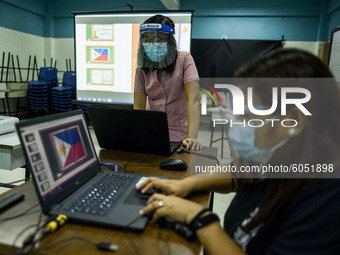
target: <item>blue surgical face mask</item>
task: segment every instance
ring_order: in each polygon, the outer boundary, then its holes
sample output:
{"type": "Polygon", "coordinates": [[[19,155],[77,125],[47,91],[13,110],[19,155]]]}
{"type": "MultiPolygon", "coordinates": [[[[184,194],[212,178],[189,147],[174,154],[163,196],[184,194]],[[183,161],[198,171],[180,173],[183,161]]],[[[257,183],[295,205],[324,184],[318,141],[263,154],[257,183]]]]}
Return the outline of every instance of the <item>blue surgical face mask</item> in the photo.
{"type": "Polygon", "coordinates": [[[288,138],[283,140],[271,148],[269,149],[258,149],[255,144],[256,132],[257,127],[251,127],[247,125],[244,127],[242,124],[241,126],[237,125],[233,125],[232,127],[229,127],[228,135],[228,139],[229,139],[234,149],[245,159],[249,161],[265,164],[269,161],[275,151],[280,147],[287,142],[288,138]]]}
{"type": "Polygon", "coordinates": [[[144,51],[147,56],[151,61],[155,62],[159,62],[166,56],[167,52],[167,43],[165,42],[163,43],[161,43],[160,46],[154,46],[151,42],[148,46],[144,46],[144,51]]]}

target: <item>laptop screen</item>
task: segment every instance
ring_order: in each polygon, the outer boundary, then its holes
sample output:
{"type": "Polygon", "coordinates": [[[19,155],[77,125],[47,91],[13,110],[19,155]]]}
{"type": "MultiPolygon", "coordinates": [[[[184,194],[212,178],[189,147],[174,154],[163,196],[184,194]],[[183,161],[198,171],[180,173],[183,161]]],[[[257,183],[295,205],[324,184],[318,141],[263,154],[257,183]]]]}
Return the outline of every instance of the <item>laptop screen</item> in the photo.
{"type": "Polygon", "coordinates": [[[20,125],[19,130],[28,161],[26,165],[30,165],[32,174],[35,180],[38,191],[43,200],[47,200],[56,195],[74,181],[91,169],[91,166],[97,163],[97,158],[92,144],[90,141],[89,133],[82,113],[78,111],[78,114],[72,114],[68,116],[56,118],[49,118],[27,124],[20,125]]]}

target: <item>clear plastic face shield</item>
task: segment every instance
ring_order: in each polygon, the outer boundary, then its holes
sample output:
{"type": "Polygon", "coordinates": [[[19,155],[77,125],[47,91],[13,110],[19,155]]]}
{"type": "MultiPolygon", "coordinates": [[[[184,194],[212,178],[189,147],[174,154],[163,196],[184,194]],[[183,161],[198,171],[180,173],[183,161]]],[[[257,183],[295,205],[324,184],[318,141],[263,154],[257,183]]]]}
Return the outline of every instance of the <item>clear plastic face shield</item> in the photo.
{"type": "Polygon", "coordinates": [[[177,55],[176,47],[177,49],[176,41],[174,37],[175,29],[169,25],[157,23],[145,23],[140,25],[140,36],[138,49],[137,56],[137,66],[140,68],[164,68],[172,64],[175,59],[177,55]]]}

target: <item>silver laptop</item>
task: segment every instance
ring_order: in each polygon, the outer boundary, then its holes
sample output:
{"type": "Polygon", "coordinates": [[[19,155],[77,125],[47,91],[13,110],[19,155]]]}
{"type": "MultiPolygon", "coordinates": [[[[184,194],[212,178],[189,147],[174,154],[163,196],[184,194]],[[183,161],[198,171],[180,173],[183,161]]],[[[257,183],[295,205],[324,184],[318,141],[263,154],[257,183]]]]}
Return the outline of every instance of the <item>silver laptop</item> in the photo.
{"type": "Polygon", "coordinates": [[[26,163],[33,177],[33,180],[42,209],[45,214],[52,215],[65,214],[72,221],[110,227],[123,228],[139,231],[144,230],[149,217],[139,216],[139,210],[145,206],[148,196],[143,195],[135,189],[137,183],[147,176],[133,173],[109,171],[102,171],[92,142],[82,110],[68,112],[40,117],[20,122],[15,125],[20,138],[26,159],[26,163]]]}
{"type": "Polygon", "coordinates": [[[167,113],[160,111],[121,109],[103,106],[89,106],[87,109],[93,127],[100,147],[108,149],[153,154],[167,156],[171,156],[181,144],[181,141],[170,141],[168,128],[167,113]]]}

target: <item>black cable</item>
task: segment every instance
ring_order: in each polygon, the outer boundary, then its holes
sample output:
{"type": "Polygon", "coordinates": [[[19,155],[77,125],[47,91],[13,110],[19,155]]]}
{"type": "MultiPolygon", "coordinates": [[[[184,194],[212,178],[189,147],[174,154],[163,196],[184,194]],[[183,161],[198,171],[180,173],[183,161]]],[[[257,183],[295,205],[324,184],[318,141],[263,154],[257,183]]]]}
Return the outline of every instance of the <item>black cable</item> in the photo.
{"type": "MultiPolygon", "coordinates": [[[[31,234],[27,236],[23,243],[21,248],[18,250],[18,254],[26,254],[32,250],[38,241],[40,241],[40,239],[36,241],[36,237],[39,231],[43,229],[42,228],[45,224],[45,223],[41,225],[41,222],[43,222],[42,218],[44,214],[41,212],[39,216],[38,222],[35,224],[36,228],[36,230],[31,234]]],[[[12,246],[13,248],[17,239],[17,238],[16,238],[12,246]]]]}
{"type": "Polygon", "coordinates": [[[131,8],[130,9],[132,12],[133,10],[133,6],[127,3],[126,5],[131,8]]]}
{"type": "Polygon", "coordinates": [[[34,211],[29,213],[27,213],[35,207],[39,205],[38,203],[29,208],[27,210],[20,214],[6,218],[4,218],[0,219],[0,224],[4,223],[6,221],[21,217],[22,216],[29,214],[36,213],[36,212],[40,212],[40,210],[38,211],[34,211]]]}
{"type": "Polygon", "coordinates": [[[212,155],[199,153],[191,151],[187,151],[183,149],[185,148],[182,147],[178,149],[177,152],[178,153],[180,154],[183,153],[191,154],[196,155],[202,157],[204,157],[216,160],[218,165],[220,165],[220,163],[217,157],[212,155]]]}
{"type": "MultiPolygon", "coordinates": [[[[67,216],[60,214],[56,216],[53,216],[49,218],[41,225],[42,220],[41,219],[43,214],[41,212],[41,215],[36,226],[37,227],[34,233],[31,234],[24,240],[23,245],[19,251],[19,255],[29,253],[35,246],[36,244],[40,242],[50,233],[54,232],[59,228],[64,225],[67,220],[67,216]]],[[[110,243],[102,242],[96,243],[91,240],[84,237],[76,236],[72,237],[63,239],[56,243],[46,247],[40,250],[45,250],[50,249],[64,242],[73,240],[77,239],[80,240],[85,241],[97,247],[98,249],[108,251],[117,251],[119,246],[110,243]]],[[[26,228],[23,232],[27,230],[26,228]]],[[[18,239],[16,238],[15,242],[18,239]]],[[[31,227],[34,225],[30,226],[31,227]]]]}
{"type": "Polygon", "coordinates": [[[7,188],[13,188],[18,187],[16,185],[6,184],[4,183],[0,183],[0,187],[7,188]]]}
{"type": "Polygon", "coordinates": [[[68,242],[74,240],[79,240],[87,242],[93,245],[96,245],[96,243],[89,239],[83,237],[79,237],[76,236],[72,237],[64,239],[61,240],[42,249],[38,249],[41,251],[48,250],[53,248],[65,242],[68,242]]]}
{"type": "Polygon", "coordinates": [[[40,211],[40,213],[39,218],[37,223],[30,225],[19,232],[17,236],[15,238],[11,247],[11,253],[14,254],[18,254],[20,255],[25,254],[31,250],[34,246],[33,241],[36,235],[40,229],[41,228],[40,223],[41,225],[43,214],[44,216],[43,212],[40,211]],[[23,244],[16,253],[14,249],[15,248],[15,244],[21,235],[31,228],[34,228],[32,227],[36,227],[36,230],[31,234],[27,236],[23,243],[23,244]],[[25,251],[25,249],[29,244],[30,246],[32,242],[32,245],[29,250],[25,251]]]}
{"type": "Polygon", "coordinates": [[[7,183],[4,183],[0,182],[0,186],[5,185],[11,185],[15,183],[21,182],[22,181],[26,181],[31,179],[31,177],[27,177],[27,178],[22,179],[7,183]]]}
{"type": "MultiPolygon", "coordinates": [[[[133,5],[133,7],[142,8],[153,10],[159,10],[163,11],[166,9],[162,8],[159,8],[150,6],[138,5],[133,5]]],[[[121,6],[114,6],[109,8],[103,9],[106,10],[112,10],[120,8],[124,8],[129,7],[128,5],[125,5],[121,6]]],[[[131,7],[130,8],[131,10],[131,7]]]]}
{"type": "Polygon", "coordinates": [[[162,234],[162,229],[164,229],[160,226],[159,225],[159,230],[158,235],[161,240],[165,243],[167,250],[167,254],[170,255],[171,253],[170,245],[168,241],[164,238],[162,234]]]}
{"type": "MultiPolygon", "coordinates": [[[[137,246],[133,239],[133,238],[130,233],[128,229],[139,217],[143,217],[141,216],[137,216],[137,217],[127,224],[127,225],[124,229],[129,238],[131,244],[135,251],[137,255],[141,255],[140,251],[139,251],[137,246]]],[[[162,235],[161,230],[161,225],[158,234],[160,238],[161,239],[162,239],[164,243],[165,243],[167,247],[167,251],[168,255],[172,254],[171,253],[171,251],[170,246],[168,242],[162,235]]]]}
{"type": "Polygon", "coordinates": [[[97,243],[91,240],[84,237],[77,236],[73,236],[73,237],[63,239],[42,249],[39,250],[42,251],[43,251],[51,249],[63,243],[75,240],[78,240],[86,242],[97,247],[98,249],[108,251],[116,251],[118,250],[118,246],[110,243],[103,242],[97,243]]]}
{"type": "Polygon", "coordinates": [[[156,164],[147,164],[135,162],[127,162],[124,166],[125,170],[128,164],[133,165],[145,166],[150,167],[157,167],[160,165],[156,164]]]}
{"type": "Polygon", "coordinates": [[[217,157],[215,156],[210,155],[206,154],[203,154],[195,152],[188,151],[184,151],[184,153],[186,153],[196,155],[203,157],[209,158],[211,159],[215,159],[217,161],[217,165],[220,165],[220,163],[217,157]]]}
{"type": "MultiPolygon", "coordinates": [[[[31,228],[36,227],[36,223],[28,226],[18,233],[18,234],[15,238],[12,244],[11,249],[11,253],[14,255],[19,254],[21,253],[16,253],[14,249],[15,248],[15,244],[21,235],[25,232],[31,228]]],[[[19,250],[20,252],[20,249],[19,250]]]]}
{"type": "Polygon", "coordinates": [[[124,229],[124,230],[128,236],[131,244],[132,244],[132,246],[134,249],[137,255],[141,255],[141,254],[138,249],[138,248],[133,239],[131,235],[130,234],[129,229],[128,231],[129,226],[133,224],[139,217],[143,217],[139,215],[138,216],[128,223],[124,229]]]}

